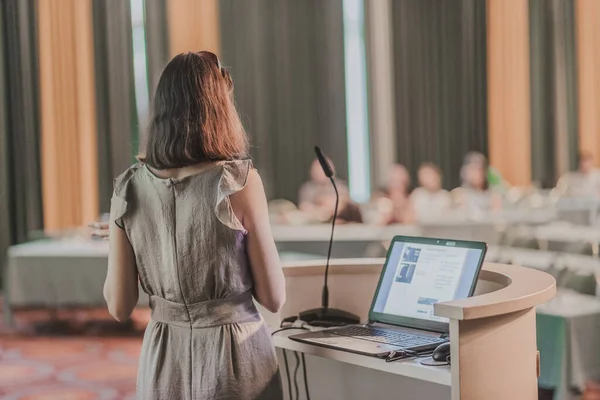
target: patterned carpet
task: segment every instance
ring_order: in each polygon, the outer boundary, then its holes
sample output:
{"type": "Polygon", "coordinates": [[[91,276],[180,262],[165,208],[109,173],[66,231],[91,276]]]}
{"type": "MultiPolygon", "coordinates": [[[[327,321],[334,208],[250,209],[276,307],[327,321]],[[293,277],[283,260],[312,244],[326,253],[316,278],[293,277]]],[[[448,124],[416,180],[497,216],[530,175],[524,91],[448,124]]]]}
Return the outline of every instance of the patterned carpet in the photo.
{"type": "MultiPolygon", "coordinates": [[[[58,316],[61,320],[70,322],[59,335],[51,336],[35,334],[35,327],[48,322],[48,311],[18,312],[16,327],[10,330],[0,324],[0,400],[134,400],[138,358],[141,345],[141,336],[139,332],[122,332],[118,326],[110,323],[110,318],[104,310],[87,310],[58,316]]],[[[148,317],[142,313],[141,319],[138,314],[136,326],[143,328],[148,317]]]]}
{"type": "Polygon", "coordinates": [[[141,342],[139,338],[74,338],[0,338],[0,399],[6,400],[135,400],[135,384],[137,369],[137,363],[141,342]]]}

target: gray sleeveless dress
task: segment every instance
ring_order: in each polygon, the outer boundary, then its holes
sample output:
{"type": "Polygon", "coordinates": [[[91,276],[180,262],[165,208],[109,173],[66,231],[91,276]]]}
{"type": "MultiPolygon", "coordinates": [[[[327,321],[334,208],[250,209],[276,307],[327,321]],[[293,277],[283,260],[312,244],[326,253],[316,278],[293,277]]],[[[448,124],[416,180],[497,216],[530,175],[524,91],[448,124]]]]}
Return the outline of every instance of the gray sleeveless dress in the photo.
{"type": "Polygon", "coordinates": [[[211,400],[282,399],[281,383],[274,349],[269,332],[253,302],[253,285],[245,248],[245,230],[232,211],[228,196],[244,188],[252,162],[244,160],[214,163],[198,174],[177,180],[157,178],[144,164],[135,164],[115,180],[115,189],[111,204],[111,219],[125,230],[134,250],[141,286],[150,298],[151,320],[145,332],[139,363],[137,390],[138,400],[211,400]]]}

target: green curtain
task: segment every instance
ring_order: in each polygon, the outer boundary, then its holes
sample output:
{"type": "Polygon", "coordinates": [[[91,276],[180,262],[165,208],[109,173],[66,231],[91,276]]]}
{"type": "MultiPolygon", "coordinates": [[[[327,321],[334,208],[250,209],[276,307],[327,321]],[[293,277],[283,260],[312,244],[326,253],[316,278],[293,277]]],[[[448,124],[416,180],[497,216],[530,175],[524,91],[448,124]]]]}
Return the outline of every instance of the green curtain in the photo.
{"type": "Polygon", "coordinates": [[[169,51],[169,44],[166,0],[145,0],[145,19],[146,41],[147,60],[148,78],[150,98],[152,98],[161,73],[170,58],[169,51]]]}
{"type": "Polygon", "coordinates": [[[43,229],[43,210],[41,192],[39,106],[39,90],[37,60],[37,40],[35,10],[35,0],[3,0],[0,4],[0,43],[2,47],[0,54],[0,259],[4,259],[6,249],[9,245],[26,241],[32,237],[32,233],[43,229]]]}
{"type": "Polygon", "coordinates": [[[348,166],[346,132],[343,19],[342,0],[279,0],[221,0],[220,5],[221,44],[223,64],[231,71],[235,84],[235,94],[242,120],[251,138],[253,157],[262,177],[269,197],[296,200],[299,186],[308,178],[310,164],[315,157],[313,147],[318,144],[332,159],[341,178],[347,178],[348,166]]]}
{"type": "Polygon", "coordinates": [[[138,132],[134,82],[131,10],[129,1],[117,1],[93,0],[95,70],[97,107],[99,180],[100,212],[109,212],[113,179],[130,166],[137,148],[133,146],[134,138],[138,132]]]}
{"type": "Polygon", "coordinates": [[[415,177],[419,165],[423,162],[434,162],[444,171],[449,171],[444,177],[444,187],[451,189],[459,185],[459,170],[465,154],[470,151],[478,151],[487,155],[487,97],[486,2],[479,0],[393,0],[392,5],[394,67],[396,100],[397,160],[408,168],[415,177]]]}
{"type": "Polygon", "coordinates": [[[557,164],[557,151],[560,151],[559,146],[568,146],[569,166],[573,170],[577,165],[578,136],[576,58],[574,0],[529,0],[529,7],[531,111],[532,172],[532,179],[538,182],[544,187],[554,187],[560,174],[557,164]],[[566,109],[567,122],[564,141],[557,134],[558,127],[556,119],[557,104],[566,109]],[[566,88],[564,93],[558,90],[559,84],[566,88]],[[556,62],[564,64],[559,67],[556,62]]]}

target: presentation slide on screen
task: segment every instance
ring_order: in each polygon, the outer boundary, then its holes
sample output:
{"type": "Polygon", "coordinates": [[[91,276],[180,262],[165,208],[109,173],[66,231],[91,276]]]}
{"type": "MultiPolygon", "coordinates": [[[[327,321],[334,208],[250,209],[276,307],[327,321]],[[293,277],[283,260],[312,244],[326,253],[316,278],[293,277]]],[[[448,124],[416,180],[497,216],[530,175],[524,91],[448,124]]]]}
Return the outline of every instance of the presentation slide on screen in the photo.
{"type": "Polygon", "coordinates": [[[406,244],[403,249],[395,269],[395,274],[383,312],[387,314],[438,321],[446,321],[445,318],[438,317],[433,314],[433,304],[440,302],[452,300],[459,284],[468,249],[419,244],[406,244]]]}

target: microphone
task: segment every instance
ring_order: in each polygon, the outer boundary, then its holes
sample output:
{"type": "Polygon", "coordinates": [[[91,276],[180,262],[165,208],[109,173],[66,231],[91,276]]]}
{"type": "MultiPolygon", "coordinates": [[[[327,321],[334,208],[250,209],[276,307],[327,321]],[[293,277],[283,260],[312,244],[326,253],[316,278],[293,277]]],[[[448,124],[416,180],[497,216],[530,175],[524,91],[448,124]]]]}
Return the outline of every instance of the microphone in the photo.
{"type": "MultiPolygon", "coordinates": [[[[323,154],[321,150],[318,146],[314,147],[317,158],[326,176],[331,179],[333,178],[334,173],[332,168],[331,166],[323,154]]],[[[332,181],[332,182],[335,188],[335,184],[332,179],[332,181]]],[[[336,192],[337,194],[337,189],[336,192]]]]}
{"type": "Polygon", "coordinates": [[[322,292],[322,304],[321,308],[304,311],[299,314],[299,319],[313,326],[324,326],[326,327],[353,324],[357,324],[361,321],[359,317],[349,312],[338,309],[329,308],[328,276],[335,224],[337,218],[339,202],[339,193],[334,178],[333,169],[318,146],[315,146],[315,152],[318,160],[325,174],[330,180],[335,192],[336,198],[332,222],[331,236],[329,242],[326,263],[324,278],[324,284],[322,292]]]}

